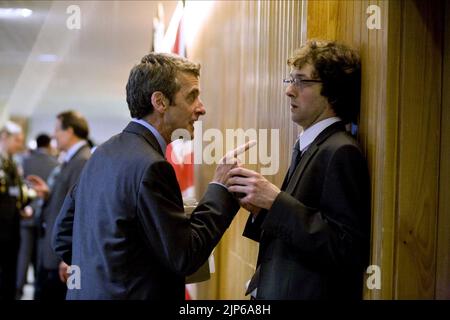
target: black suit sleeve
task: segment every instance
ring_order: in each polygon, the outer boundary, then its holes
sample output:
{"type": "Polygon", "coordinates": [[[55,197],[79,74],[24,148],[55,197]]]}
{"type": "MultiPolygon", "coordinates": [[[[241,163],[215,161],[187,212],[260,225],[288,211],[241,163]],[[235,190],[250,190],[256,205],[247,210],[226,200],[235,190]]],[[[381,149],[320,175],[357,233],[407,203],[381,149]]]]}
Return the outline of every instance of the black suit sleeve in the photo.
{"type": "Polygon", "coordinates": [[[205,262],[238,211],[239,205],[225,187],[215,184],[209,184],[207,191],[189,219],[185,216],[178,185],[177,187],[175,173],[169,162],[163,161],[151,164],[141,184],[138,196],[138,202],[137,215],[150,250],[159,257],[160,261],[176,273],[183,275],[191,274],[205,262]]]}
{"type": "Polygon", "coordinates": [[[290,194],[283,192],[279,194],[268,213],[261,227],[266,232],[281,239],[286,243],[296,247],[307,260],[319,268],[359,266],[366,263],[367,245],[370,234],[370,187],[366,163],[359,149],[353,145],[347,145],[336,150],[327,167],[320,199],[320,209],[308,207],[290,194]]]}
{"type": "Polygon", "coordinates": [[[67,195],[64,201],[58,216],[57,216],[53,230],[52,239],[52,247],[57,256],[69,265],[71,264],[72,252],[72,242],[73,226],[75,207],[75,201],[76,185],[74,185],[67,195]]]}
{"type": "Polygon", "coordinates": [[[261,228],[263,222],[267,213],[267,210],[263,209],[262,209],[260,213],[254,219],[252,214],[250,213],[243,232],[243,236],[255,241],[258,242],[260,241],[262,229],[261,228]]]}

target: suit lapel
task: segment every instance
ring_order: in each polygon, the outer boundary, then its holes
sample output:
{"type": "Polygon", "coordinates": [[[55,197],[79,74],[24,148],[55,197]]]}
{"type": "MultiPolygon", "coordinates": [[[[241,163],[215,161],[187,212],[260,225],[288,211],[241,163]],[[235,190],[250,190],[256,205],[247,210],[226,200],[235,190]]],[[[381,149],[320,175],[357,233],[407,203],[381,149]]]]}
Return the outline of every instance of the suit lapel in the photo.
{"type": "Polygon", "coordinates": [[[131,121],[123,131],[133,133],[141,136],[157,151],[165,158],[165,155],[161,149],[161,148],[156,138],[149,129],[146,128],[142,125],[131,121]]]}
{"type": "Polygon", "coordinates": [[[289,168],[288,171],[285,176],[281,187],[281,190],[284,191],[286,190],[287,184],[289,180],[288,181],[289,172],[289,168]]]}
{"type": "Polygon", "coordinates": [[[318,146],[315,144],[311,144],[309,148],[306,150],[301,159],[286,187],[286,192],[290,194],[291,193],[292,193],[306,168],[309,162],[318,149],[318,146]]]}
{"type": "Polygon", "coordinates": [[[81,156],[86,149],[90,149],[88,145],[86,144],[84,145],[76,151],[76,152],[67,163],[71,162],[72,160],[76,159],[81,156]]]}
{"type": "Polygon", "coordinates": [[[329,137],[335,133],[339,131],[345,131],[345,127],[343,122],[339,121],[331,125],[321,132],[308,148],[303,155],[300,162],[294,172],[290,180],[286,182],[287,176],[285,178],[282,189],[286,188],[285,191],[290,194],[294,191],[304,172],[309,162],[313,157],[315,153],[319,150],[321,144],[329,137]]]}

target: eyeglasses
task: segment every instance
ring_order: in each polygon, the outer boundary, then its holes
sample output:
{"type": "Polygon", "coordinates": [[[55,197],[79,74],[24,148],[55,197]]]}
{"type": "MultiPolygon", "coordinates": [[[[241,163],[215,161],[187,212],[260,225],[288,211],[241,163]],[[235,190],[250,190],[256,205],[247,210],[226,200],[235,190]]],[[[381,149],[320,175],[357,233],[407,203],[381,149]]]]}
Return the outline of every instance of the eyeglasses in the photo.
{"type": "Polygon", "coordinates": [[[313,79],[303,79],[296,77],[291,77],[293,76],[290,77],[282,80],[285,85],[293,85],[301,89],[303,89],[309,83],[322,83],[322,81],[321,80],[313,79]]]}

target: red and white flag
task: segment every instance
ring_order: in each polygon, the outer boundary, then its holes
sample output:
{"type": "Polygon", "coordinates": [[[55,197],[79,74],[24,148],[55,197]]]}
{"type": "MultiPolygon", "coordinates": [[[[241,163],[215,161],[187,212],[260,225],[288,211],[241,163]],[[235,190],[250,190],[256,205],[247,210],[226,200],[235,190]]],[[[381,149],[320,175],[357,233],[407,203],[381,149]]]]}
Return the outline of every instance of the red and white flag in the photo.
{"type": "MultiPolygon", "coordinates": [[[[175,169],[176,176],[182,192],[183,199],[191,199],[195,198],[194,178],[193,153],[193,140],[185,141],[181,140],[176,140],[169,144],[166,150],[166,157],[175,169]]],[[[171,47],[171,52],[181,56],[186,57],[186,48],[183,24],[184,3],[180,1],[177,6],[173,19],[176,19],[170,23],[176,23],[176,34],[171,47]]]]}
{"type": "MultiPolygon", "coordinates": [[[[193,140],[186,141],[179,139],[172,142],[167,146],[166,153],[166,157],[168,161],[173,167],[175,171],[177,180],[181,190],[184,203],[195,198],[194,177],[194,165],[193,140]]],[[[184,3],[179,1],[172,18],[167,31],[162,42],[152,46],[155,48],[160,48],[160,50],[166,52],[170,51],[181,56],[186,57],[186,47],[183,23],[184,3]]],[[[185,290],[185,300],[191,300],[196,298],[196,284],[188,284],[185,290]]]]}

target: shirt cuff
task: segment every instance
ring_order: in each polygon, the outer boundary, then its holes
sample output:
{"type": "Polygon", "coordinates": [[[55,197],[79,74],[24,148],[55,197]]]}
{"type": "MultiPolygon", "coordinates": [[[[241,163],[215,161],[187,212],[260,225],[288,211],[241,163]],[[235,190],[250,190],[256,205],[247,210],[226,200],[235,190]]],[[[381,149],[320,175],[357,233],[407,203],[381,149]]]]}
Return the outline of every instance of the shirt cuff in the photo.
{"type": "Polygon", "coordinates": [[[211,183],[210,181],[210,184],[214,184],[219,185],[223,187],[228,191],[228,189],[224,184],[217,182],[212,181],[211,183]]]}

